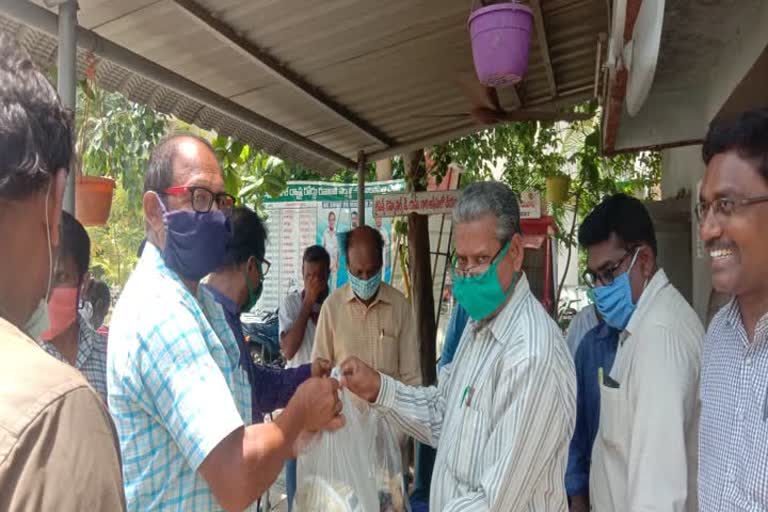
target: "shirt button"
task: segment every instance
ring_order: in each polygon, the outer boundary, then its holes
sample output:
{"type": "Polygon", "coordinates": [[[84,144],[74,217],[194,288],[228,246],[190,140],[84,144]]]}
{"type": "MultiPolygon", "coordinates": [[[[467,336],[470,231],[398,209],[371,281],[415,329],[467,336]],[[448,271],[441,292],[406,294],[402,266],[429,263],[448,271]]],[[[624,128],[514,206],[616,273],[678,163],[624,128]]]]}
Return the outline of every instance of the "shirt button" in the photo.
{"type": "Polygon", "coordinates": [[[752,364],[752,359],[751,357],[747,357],[745,361],[745,363],[747,366],[751,366],[752,364]]]}

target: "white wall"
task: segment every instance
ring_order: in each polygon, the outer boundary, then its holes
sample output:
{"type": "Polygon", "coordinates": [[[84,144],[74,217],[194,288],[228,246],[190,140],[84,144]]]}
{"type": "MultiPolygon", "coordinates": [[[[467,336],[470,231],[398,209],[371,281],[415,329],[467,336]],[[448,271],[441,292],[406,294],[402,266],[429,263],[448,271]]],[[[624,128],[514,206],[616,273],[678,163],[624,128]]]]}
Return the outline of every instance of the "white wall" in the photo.
{"type": "MultiPolygon", "coordinates": [[[[682,188],[686,189],[690,198],[692,212],[694,204],[698,201],[697,192],[697,184],[703,177],[705,168],[701,155],[701,145],[664,150],[662,154],[662,195],[664,199],[675,197],[682,188]]],[[[711,275],[709,262],[700,243],[695,216],[692,216],[691,243],[692,252],[691,259],[693,306],[701,319],[705,322],[711,289],[711,275]]]]}

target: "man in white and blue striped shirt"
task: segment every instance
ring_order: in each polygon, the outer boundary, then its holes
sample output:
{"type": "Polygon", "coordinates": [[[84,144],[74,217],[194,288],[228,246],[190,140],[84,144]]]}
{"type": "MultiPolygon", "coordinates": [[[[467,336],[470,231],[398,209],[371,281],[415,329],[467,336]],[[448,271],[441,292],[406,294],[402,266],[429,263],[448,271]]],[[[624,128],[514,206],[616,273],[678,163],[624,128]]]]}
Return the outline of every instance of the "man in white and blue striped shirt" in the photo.
{"type": "Polygon", "coordinates": [[[575,374],[572,360],[558,327],[532,294],[522,269],[523,246],[520,234],[519,209],[515,194],[505,185],[494,181],[469,185],[453,212],[456,254],[453,263],[454,295],[472,318],[465,329],[454,362],[442,370],[437,387],[420,388],[408,386],[376,372],[354,357],[342,363],[345,386],[376,405],[398,428],[422,442],[438,448],[430,494],[430,509],[443,512],[465,511],[542,512],[567,511],[567,502],[563,483],[568,449],[575,422],[575,374]]]}
{"type": "Polygon", "coordinates": [[[768,108],[745,113],[733,121],[714,124],[709,130],[702,150],[707,167],[696,210],[701,237],[710,253],[713,288],[718,292],[734,296],[734,300],[720,310],[709,326],[704,345],[701,394],[702,408],[700,438],[699,502],[701,512],[768,511],[768,264],[768,116],[768,108]]]}

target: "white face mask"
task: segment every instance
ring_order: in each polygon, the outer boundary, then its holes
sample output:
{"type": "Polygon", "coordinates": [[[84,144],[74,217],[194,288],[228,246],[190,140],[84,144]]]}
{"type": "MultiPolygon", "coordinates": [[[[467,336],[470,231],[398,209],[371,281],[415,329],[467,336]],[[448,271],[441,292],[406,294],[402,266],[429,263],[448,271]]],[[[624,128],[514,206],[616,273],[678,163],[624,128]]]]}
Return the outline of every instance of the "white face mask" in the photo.
{"type": "Polygon", "coordinates": [[[25,325],[24,324],[23,330],[29,337],[36,341],[39,341],[42,334],[48,330],[50,323],[48,313],[48,305],[46,299],[41,299],[38,305],[25,325]]]}
{"type": "Polygon", "coordinates": [[[53,259],[53,250],[50,233],[50,228],[48,210],[48,202],[50,194],[51,182],[49,182],[48,191],[46,196],[45,209],[46,232],[49,260],[49,276],[47,289],[44,298],[41,299],[34,311],[23,327],[23,331],[35,341],[39,341],[43,332],[47,331],[49,327],[48,302],[52,285],[55,266],[53,259]]]}

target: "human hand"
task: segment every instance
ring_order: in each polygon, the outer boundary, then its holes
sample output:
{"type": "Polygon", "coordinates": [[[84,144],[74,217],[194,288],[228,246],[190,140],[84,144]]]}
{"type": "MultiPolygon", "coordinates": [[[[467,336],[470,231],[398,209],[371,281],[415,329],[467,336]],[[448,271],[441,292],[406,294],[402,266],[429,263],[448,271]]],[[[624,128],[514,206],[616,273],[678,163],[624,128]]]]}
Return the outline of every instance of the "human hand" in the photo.
{"type": "Polygon", "coordinates": [[[355,394],[364,399],[370,402],[375,402],[379,393],[381,382],[381,378],[379,373],[371,368],[358,358],[353,356],[347,359],[341,364],[342,376],[342,386],[348,389],[355,394]]]}
{"type": "Polygon", "coordinates": [[[326,283],[314,275],[310,277],[309,281],[305,287],[304,300],[305,306],[311,306],[315,304],[325,289],[326,283]]]}
{"type": "Polygon", "coordinates": [[[297,389],[288,406],[293,406],[298,408],[301,412],[303,430],[311,432],[322,430],[336,430],[344,426],[344,418],[342,414],[342,404],[338,396],[339,384],[335,379],[313,377],[301,384],[297,389]]]}
{"type": "Polygon", "coordinates": [[[329,360],[322,358],[317,358],[312,362],[311,371],[311,377],[328,377],[330,374],[332,368],[332,364],[329,360]]]}
{"type": "Polygon", "coordinates": [[[587,496],[571,496],[570,512],[589,512],[590,508],[589,504],[589,500],[587,496]]]}

